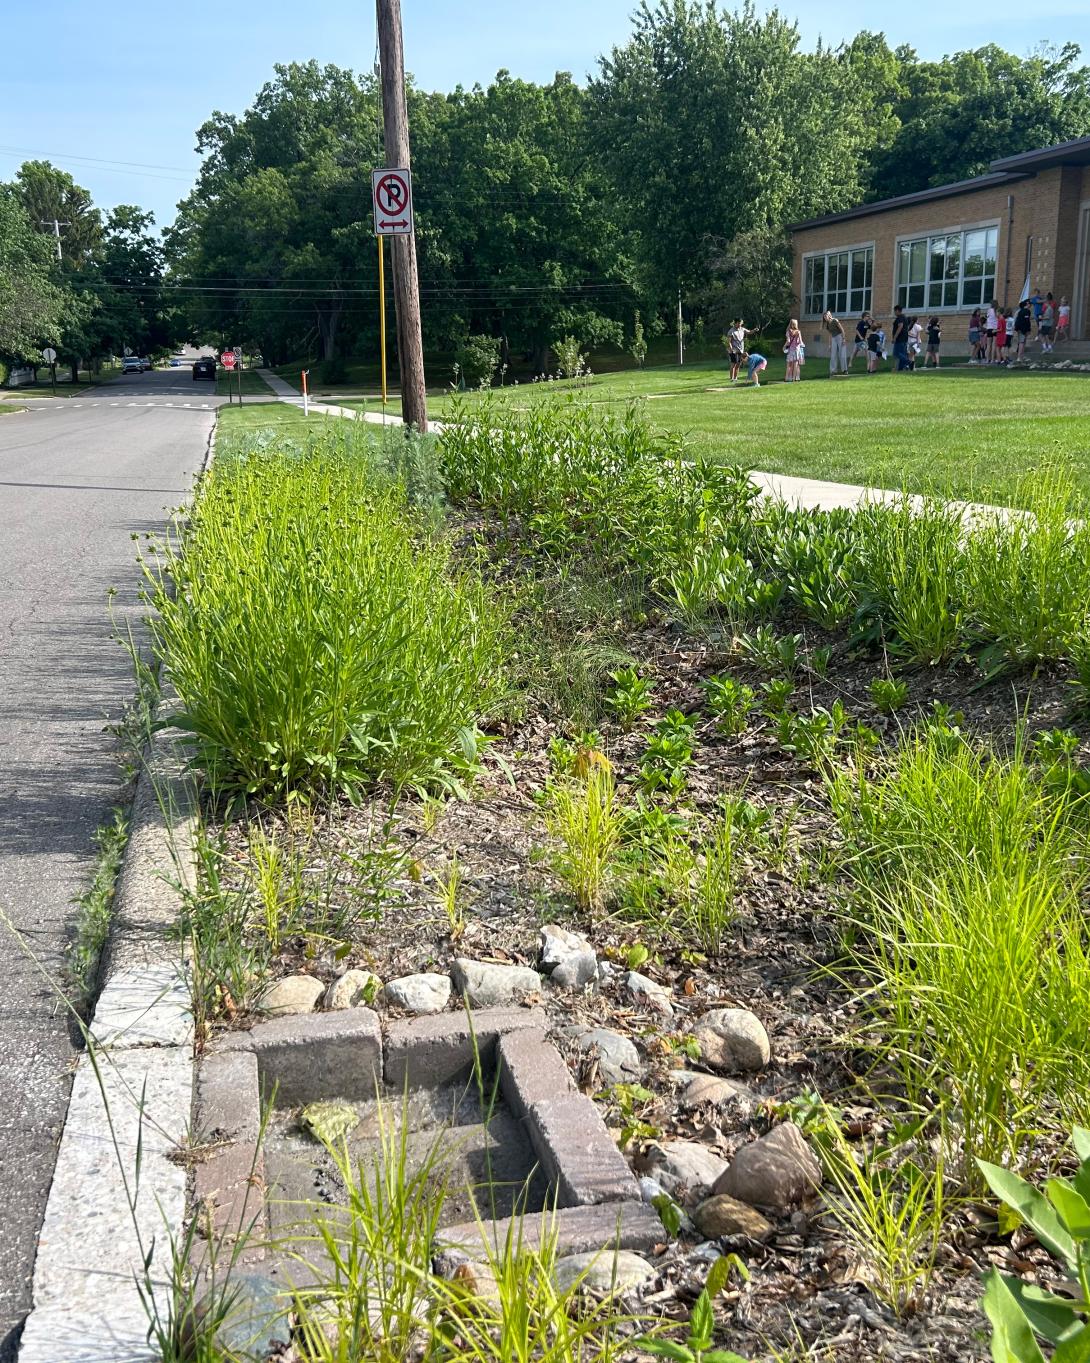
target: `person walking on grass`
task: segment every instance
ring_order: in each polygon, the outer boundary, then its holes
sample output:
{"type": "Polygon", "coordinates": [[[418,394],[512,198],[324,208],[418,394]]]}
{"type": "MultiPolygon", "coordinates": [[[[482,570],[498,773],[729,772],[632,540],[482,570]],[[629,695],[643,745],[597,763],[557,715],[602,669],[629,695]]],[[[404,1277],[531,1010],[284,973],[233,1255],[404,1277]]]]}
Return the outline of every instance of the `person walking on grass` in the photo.
{"type": "Polygon", "coordinates": [[[727,335],[731,380],[732,384],[736,383],[739,370],[745,358],[747,340],[755,331],[746,328],[743,319],[736,319],[731,321],[731,327],[727,335]]]}
{"type": "Polygon", "coordinates": [[[848,369],[847,340],[842,322],[828,310],[823,315],[822,326],[830,335],[830,365],[829,372],[831,378],[839,372],[847,375],[848,369]]]}
{"type": "Polygon", "coordinates": [[[973,311],[970,317],[968,328],[969,356],[968,364],[973,365],[980,363],[980,358],[982,331],[982,322],[981,311],[978,306],[973,311]]]}
{"type": "Polygon", "coordinates": [[[803,338],[797,319],[791,319],[788,326],[785,337],[784,353],[786,358],[785,382],[800,382],[804,351],[803,338]]]}
{"type": "Polygon", "coordinates": [[[1014,320],[1014,327],[1016,348],[1015,355],[1016,360],[1020,361],[1024,359],[1026,346],[1028,342],[1032,326],[1032,310],[1030,300],[1024,299],[1020,304],[1014,320]]]}
{"type": "Polygon", "coordinates": [[[918,318],[914,317],[910,319],[908,331],[909,370],[915,371],[917,360],[922,351],[922,344],[923,328],[918,318]]]}
{"type": "Polygon", "coordinates": [[[894,318],[892,336],[892,345],[897,372],[907,371],[909,367],[908,352],[908,335],[909,319],[904,313],[902,305],[897,304],[894,309],[894,318]]]}
{"type": "Polygon", "coordinates": [[[1065,295],[1060,300],[1057,314],[1056,341],[1070,340],[1070,324],[1071,308],[1065,295]]]}
{"type": "Polygon", "coordinates": [[[1054,345],[1053,336],[1055,320],[1055,305],[1052,293],[1048,292],[1043,302],[1038,332],[1043,353],[1051,353],[1054,345]]]}
{"type": "Polygon", "coordinates": [[[765,357],[755,352],[749,354],[748,363],[748,376],[750,381],[754,387],[761,387],[759,374],[767,368],[767,361],[765,357]]]}
{"type": "Polygon", "coordinates": [[[852,365],[859,356],[867,357],[867,336],[873,325],[873,320],[868,312],[864,311],[856,325],[853,351],[850,362],[852,365]]]}
{"type": "Polygon", "coordinates": [[[927,325],[927,344],[923,367],[925,369],[931,366],[938,370],[940,364],[939,356],[941,341],[941,323],[938,316],[932,316],[927,325]]]}

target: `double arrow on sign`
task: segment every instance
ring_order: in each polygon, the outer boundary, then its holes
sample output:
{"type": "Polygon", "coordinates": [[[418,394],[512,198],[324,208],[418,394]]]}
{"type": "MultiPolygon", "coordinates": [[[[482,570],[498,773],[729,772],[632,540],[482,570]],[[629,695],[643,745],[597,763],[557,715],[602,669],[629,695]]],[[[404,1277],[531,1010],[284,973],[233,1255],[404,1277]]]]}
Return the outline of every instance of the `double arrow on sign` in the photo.
{"type": "Polygon", "coordinates": [[[404,228],[409,225],[407,219],[395,221],[380,220],[378,226],[380,230],[392,228],[404,228]]]}

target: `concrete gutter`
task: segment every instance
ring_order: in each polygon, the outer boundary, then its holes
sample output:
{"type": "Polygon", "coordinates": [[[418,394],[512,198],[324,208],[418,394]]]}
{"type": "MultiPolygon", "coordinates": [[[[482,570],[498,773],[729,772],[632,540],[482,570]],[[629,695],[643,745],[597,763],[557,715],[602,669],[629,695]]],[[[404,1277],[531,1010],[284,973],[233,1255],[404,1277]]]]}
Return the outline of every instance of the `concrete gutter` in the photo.
{"type": "Polygon", "coordinates": [[[140,1289],[148,1287],[161,1321],[166,1322],[171,1296],[172,1245],[181,1239],[187,1203],[187,1170],[175,1156],[190,1143],[193,1099],[193,1029],[184,945],[171,934],[183,905],[183,889],[194,885],[194,839],[197,826],[197,800],[179,739],[159,733],[152,738],[136,786],[129,839],[118,883],[111,934],[102,967],[103,986],[88,1033],[88,1048],[79,1057],[39,1242],[32,1283],[32,1307],[21,1336],[19,1363],[150,1363],[158,1356],[148,1343],[149,1315],[140,1289]]]}

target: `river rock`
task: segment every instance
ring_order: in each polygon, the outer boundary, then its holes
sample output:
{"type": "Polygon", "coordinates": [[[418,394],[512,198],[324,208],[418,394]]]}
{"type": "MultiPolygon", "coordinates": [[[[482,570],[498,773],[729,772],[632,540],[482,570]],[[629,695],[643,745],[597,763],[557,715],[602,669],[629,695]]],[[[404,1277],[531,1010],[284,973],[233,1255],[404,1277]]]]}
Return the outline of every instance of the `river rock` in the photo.
{"type": "Polygon", "coordinates": [[[678,1100],[682,1108],[688,1111],[707,1105],[718,1107],[726,1106],[742,1097],[743,1091],[737,1085],[716,1076],[698,1073],[687,1078],[678,1100]]]}
{"type": "Polygon", "coordinates": [[[701,1234],[711,1238],[718,1238],[726,1236],[745,1236],[756,1241],[763,1241],[773,1234],[774,1226],[754,1208],[725,1194],[718,1194],[700,1203],[692,1214],[692,1219],[701,1234]]]}
{"type": "Polygon", "coordinates": [[[535,970],[520,966],[480,962],[459,958],[454,961],[453,977],[455,986],[473,1007],[488,1008],[510,1005],[523,995],[540,993],[542,978],[535,970]]]}
{"type": "Polygon", "coordinates": [[[293,1303],[290,1294],[283,1286],[260,1274],[232,1272],[229,1281],[209,1290],[198,1300],[189,1318],[183,1321],[182,1334],[187,1347],[194,1349],[196,1345],[195,1335],[222,1312],[225,1302],[229,1303],[225,1317],[215,1330],[214,1341],[225,1357],[260,1360],[284,1356],[291,1342],[290,1315],[293,1303]]]}
{"type": "Polygon", "coordinates": [[[655,1276],[656,1270],[645,1260],[633,1252],[621,1250],[614,1253],[608,1250],[567,1256],[558,1260],[554,1267],[554,1278],[558,1289],[567,1292],[577,1281],[583,1291],[599,1296],[628,1292],[655,1276]]]}
{"type": "Polygon", "coordinates": [[[625,979],[625,987],[642,1003],[654,1011],[664,1016],[672,1017],[674,1012],[670,997],[669,990],[657,982],[635,971],[629,971],[625,979]]]}
{"type": "Polygon", "coordinates": [[[798,1127],[791,1123],[783,1123],[762,1137],[739,1150],[727,1170],[717,1181],[713,1189],[714,1194],[725,1194],[749,1204],[787,1210],[821,1186],[822,1170],[798,1127]]]}
{"type": "Polygon", "coordinates": [[[691,1031],[700,1046],[702,1061],[714,1068],[729,1072],[761,1070],[769,1061],[771,1052],[768,1035],[761,1021],[749,1009],[714,1009],[702,1015],[691,1031]]]}
{"type": "Polygon", "coordinates": [[[389,1006],[403,1009],[418,1015],[433,1014],[444,1010],[449,1002],[452,991],[452,983],[449,975],[434,973],[419,973],[397,978],[388,982],[383,988],[383,1001],[389,1006]]]}
{"type": "Polygon", "coordinates": [[[293,975],[273,982],[262,991],[257,1002],[258,1010],[269,1016],[280,1016],[311,1013],[326,990],[321,980],[309,975],[293,975]]]}
{"type": "Polygon", "coordinates": [[[565,1030],[574,1037],[576,1048],[584,1053],[596,1048],[602,1078],[606,1084],[617,1084],[637,1081],[640,1076],[640,1063],[639,1054],[635,1046],[628,1038],[605,1028],[574,1027],[565,1030]]]}
{"type": "Polygon", "coordinates": [[[331,983],[326,993],[323,1007],[329,1011],[342,1010],[365,1005],[372,999],[382,983],[372,972],[355,969],[350,969],[331,983]]]}
{"type": "Polygon", "coordinates": [[[541,967],[547,973],[551,973],[551,981],[557,988],[581,988],[596,978],[598,970],[596,953],[587,939],[558,925],[550,924],[541,928],[541,967]]]}
{"type": "Polygon", "coordinates": [[[688,1141],[671,1141],[652,1145],[647,1152],[646,1159],[649,1171],[668,1193],[683,1205],[690,1206],[703,1199],[726,1170],[727,1163],[706,1146],[698,1142],[688,1141]]]}

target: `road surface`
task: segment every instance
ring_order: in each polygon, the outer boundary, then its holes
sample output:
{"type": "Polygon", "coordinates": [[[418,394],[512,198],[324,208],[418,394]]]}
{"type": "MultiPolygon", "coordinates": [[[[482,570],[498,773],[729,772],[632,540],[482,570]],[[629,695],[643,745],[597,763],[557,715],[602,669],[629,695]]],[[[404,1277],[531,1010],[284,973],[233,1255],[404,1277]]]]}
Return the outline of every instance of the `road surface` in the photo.
{"type": "Polygon", "coordinates": [[[116,586],[115,618],[139,621],[139,575],[132,536],[159,531],[186,494],[203,459],[215,420],[214,386],[182,369],[131,375],[71,400],[27,399],[27,413],[0,413],[0,913],[11,921],[0,924],[0,1363],[14,1361],[22,1320],[28,1311],[35,1249],[66,1108],[77,1040],[46,979],[59,974],[75,911],[72,900],[86,889],[94,863],[93,835],[119,800],[122,785],[114,740],[104,727],[119,717],[134,691],[131,669],[107,610],[107,589],[116,586]]]}

